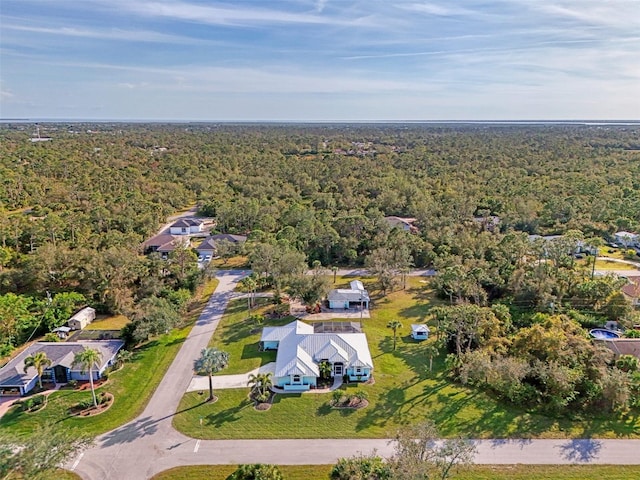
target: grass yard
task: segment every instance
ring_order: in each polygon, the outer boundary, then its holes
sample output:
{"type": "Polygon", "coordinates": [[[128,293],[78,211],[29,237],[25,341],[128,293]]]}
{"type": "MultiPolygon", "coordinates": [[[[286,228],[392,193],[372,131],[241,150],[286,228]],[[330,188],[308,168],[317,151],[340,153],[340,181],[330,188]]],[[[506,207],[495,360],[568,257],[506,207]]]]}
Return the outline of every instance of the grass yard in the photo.
{"type": "Polygon", "coordinates": [[[235,256],[227,259],[226,260],[221,258],[216,258],[211,260],[212,265],[219,269],[223,270],[240,269],[245,268],[249,268],[248,257],[244,256],[235,256]]]}
{"type": "Polygon", "coordinates": [[[59,469],[52,473],[48,480],[81,480],[81,477],[73,472],[67,470],[59,469]]]}
{"type": "Polygon", "coordinates": [[[101,315],[96,318],[96,320],[85,327],[86,330],[120,330],[131,321],[124,315],[120,315],[110,316],[101,315]]]}
{"type": "MultiPolygon", "coordinates": [[[[332,394],[297,394],[277,395],[270,411],[256,411],[247,399],[248,389],[222,390],[217,392],[219,399],[215,404],[201,404],[201,396],[195,392],[184,395],[174,420],[175,427],[189,436],[210,439],[260,438],[383,438],[392,435],[399,426],[425,418],[434,419],[444,437],[463,434],[473,438],[539,437],[550,438],[583,437],[640,437],[640,419],[632,414],[621,419],[585,415],[583,419],[556,419],[504,404],[481,392],[451,383],[444,374],[443,355],[435,359],[433,372],[428,371],[428,361],[424,352],[425,344],[410,339],[410,324],[423,322],[432,306],[438,303],[429,285],[422,278],[409,277],[407,290],[396,291],[384,298],[371,288],[371,281],[367,279],[375,307],[371,312],[372,318],[363,320],[374,364],[374,384],[343,387],[350,391],[363,388],[369,395],[370,406],[361,410],[335,410],[329,407],[332,394]],[[396,352],[392,351],[392,331],[386,327],[388,320],[402,321],[396,352]],[[203,428],[198,424],[201,417],[203,421],[203,428]]],[[[259,333],[249,334],[250,326],[242,324],[243,306],[235,303],[221,322],[220,334],[212,344],[231,352],[230,368],[222,373],[245,373],[268,360],[257,353],[259,333]]]]}
{"type": "MultiPolygon", "coordinates": [[[[640,466],[578,465],[554,465],[550,466],[542,465],[518,465],[482,466],[477,465],[453,475],[451,479],[462,480],[634,480],[640,477],[640,466]]],[[[199,480],[205,478],[209,480],[224,480],[238,467],[231,465],[203,465],[174,468],[154,476],[152,480],[199,480]]],[[[328,480],[332,465],[312,465],[296,466],[286,465],[278,467],[286,480],[328,480]]]]}
{"type": "Polygon", "coordinates": [[[601,270],[605,269],[610,270],[634,270],[639,271],[638,267],[627,263],[617,262],[610,261],[602,258],[598,258],[596,262],[596,267],[595,265],[596,270],[601,269],[601,270]]]}
{"type": "MultiPolygon", "coordinates": [[[[219,325],[211,339],[209,345],[230,353],[230,366],[218,374],[225,375],[245,373],[267,363],[275,361],[276,351],[259,352],[258,346],[262,330],[256,323],[248,319],[248,308],[246,299],[239,299],[230,302],[223,321],[219,325]]],[[[251,310],[251,315],[263,314],[272,303],[270,299],[256,298],[256,307],[251,310]]],[[[267,321],[264,325],[283,325],[292,321],[291,317],[274,321],[267,321]]]]}
{"type": "MultiPolygon", "coordinates": [[[[209,480],[224,480],[238,468],[234,465],[201,465],[195,466],[179,467],[167,470],[152,477],[152,480],[200,480],[205,478],[209,480]]],[[[285,480],[328,480],[332,465],[302,465],[298,466],[286,465],[284,466],[278,466],[285,480]]]]}
{"type": "Polygon", "coordinates": [[[131,420],[141,413],[170,365],[217,284],[217,280],[211,280],[199,291],[199,299],[188,315],[187,324],[184,328],[178,329],[151,341],[134,351],[134,360],[128,363],[120,370],[111,374],[107,383],[97,389],[98,392],[103,390],[112,393],[115,398],[114,403],[110,409],[104,413],[93,417],[79,418],[69,416],[68,409],[79,402],[91,398],[90,391],[61,390],[50,395],[46,408],[36,413],[30,414],[19,412],[17,408],[13,408],[0,418],[0,428],[16,435],[27,435],[37,433],[39,425],[45,422],[59,423],[64,428],[75,429],[89,435],[96,435],[106,432],[131,420]]]}

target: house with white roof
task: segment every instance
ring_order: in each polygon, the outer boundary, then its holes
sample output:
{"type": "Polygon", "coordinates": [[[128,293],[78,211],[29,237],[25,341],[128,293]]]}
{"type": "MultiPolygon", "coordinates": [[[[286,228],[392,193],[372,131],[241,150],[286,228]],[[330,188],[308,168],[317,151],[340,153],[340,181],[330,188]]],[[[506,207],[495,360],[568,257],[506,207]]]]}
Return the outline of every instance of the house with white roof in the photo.
{"type": "Polygon", "coordinates": [[[100,379],[105,370],[115,362],[115,357],[124,344],[122,340],[103,340],[101,341],[54,342],[35,342],[0,369],[0,396],[21,396],[26,394],[37,385],[37,371],[34,367],[30,367],[25,370],[25,359],[39,352],[43,352],[52,363],[43,373],[43,380],[49,380],[55,383],[66,383],[70,380],[89,380],[88,371],[84,371],[82,366],[73,364],[75,355],[87,349],[93,349],[100,352],[101,361],[92,367],[92,376],[94,380],[100,379]]]}
{"type": "Polygon", "coordinates": [[[355,280],[350,282],[350,289],[335,289],[330,291],[328,297],[329,309],[337,309],[361,308],[369,309],[370,296],[360,280],[355,280]]]}
{"type": "Polygon", "coordinates": [[[623,231],[614,233],[614,237],[616,242],[622,245],[626,248],[630,247],[640,242],[640,235],[634,233],[623,231]]]}
{"type": "Polygon", "coordinates": [[[319,363],[328,362],[331,366],[332,376],[337,377],[345,375],[352,381],[367,381],[371,376],[373,364],[365,334],[361,333],[315,333],[312,326],[297,320],[281,327],[265,327],[260,342],[262,350],[277,350],[274,378],[274,385],[288,391],[304,391],[315,387],[320,376],[319,363]]]}
{"type": "Polygon", "coordinates": [[[415,324],[411,324],[411,331],[412,329],[411,337],[416,340],[426,340],[428,337],[430,331],[428,325],[415,324]]]}
{"type": "Polygon", "coordinates": [[[71,330],[82,330],[88,325],[95,320],[96,316],[96,312],[94,308],[90,307],[85,307],[73,315],[67,322],[68,326],[71,330]]]}

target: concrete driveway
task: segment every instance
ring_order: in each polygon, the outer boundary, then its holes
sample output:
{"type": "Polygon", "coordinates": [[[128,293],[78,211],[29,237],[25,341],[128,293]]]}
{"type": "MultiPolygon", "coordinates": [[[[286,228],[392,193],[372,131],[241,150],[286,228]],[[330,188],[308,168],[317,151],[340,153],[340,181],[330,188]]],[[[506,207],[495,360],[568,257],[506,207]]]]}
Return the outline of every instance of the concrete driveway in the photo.
{"type": "MultiPolygon", "coordinates": [[[[270,362],[245,374],[229,375],[221,375],[212,377],[213,388],[214,392],[219,389],[247,388],[248,386],[249,377],[251,374],[266,373],[270,373],[273,375],[275,372],[275,362],[270,362]]],[[[187,389],[187,392],[196,391],[208,391],[209,388],[208,377],[204,376],[194,376],[191,381],[187,389]]]]}

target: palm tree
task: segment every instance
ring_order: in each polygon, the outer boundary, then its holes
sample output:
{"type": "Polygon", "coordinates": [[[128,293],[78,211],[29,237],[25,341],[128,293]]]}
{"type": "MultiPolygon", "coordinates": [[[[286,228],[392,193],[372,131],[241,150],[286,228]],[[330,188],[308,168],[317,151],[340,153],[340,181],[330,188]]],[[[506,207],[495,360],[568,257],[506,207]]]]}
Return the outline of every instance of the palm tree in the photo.
{"type": "Polygon", "coordinates": [[[98,350],[87,348],[82,351],[75,354],[72,366],[80,365],[82,375],[86,370],[88,372],[94,407],[97,408],[97,400],[96,398],[93,380],[93,368],[101,363],[102,355],[98,350]]]}
{"type": "Polygon", "coordinates": [[[116,358],[116,364],[118,368],[120,368],[126,363],[132,360],[133,358],[133,352],[132,352],[128,350],[120,350],[117,355],[116,358]]]}
{"type": "Polygon", "coordinates": [[[229,354],[212,347],[201,349],[200,357],[194,361],[194,370],[197,375],[207,375],[209,378],[209,395],[208,402],[214,399],[213,393],[212,375],[227,367],[229,359],[229,354]]]}
{"type": "Polygon", "coordinates": [[[393,348],[394,352],[396,350],[397,336],[397,330],[403,326],[401,322],[397,320],[392,320],[387,323],[387,328],[389,328],[393,330],[393,348]]]}
{"type": "Polygon", "coordinates": [[[331,364],[327,361],[321,361],[318,366],[321,378],[325,379],[329,379],[331,376],[333,370],[331,364]]]}
{"type": "Polygon", "coordinates": [[[439,355],[439,350],[435,343],[431,343],[425,346],[425,353],[429,360],[429,372],[432,372],[433,358],[439,355]]]}
{"type": "Polygon", "coordinates": [[[591,279],[593,280],[595,273],[596,264],[598,259],[599,253],[599,248],[603,246],[604,242],[601,238],[597,237],[593,237],[585,241],[588,246],[592,248],[593,260],[592,268],[591,273],[591,279]]]}
{"type": "Polygon", "coordinates": [[[47,357],[46,353],[42,351],[38,351],[32,355],[25,358],[24,363],[24,372],[26,373],[28,368],[31,367],[35,368],[37,372],[39,386],[42,390],[42,376],[45,368],[51,365],[52,361],[47,357]]]}
{"type": "Polygon", "coordinates": [[[260,400],[265,398],[268,393],[268,391],[273,384],[272,379],[272,375],[269,371],[264,373],[253,374],[249,375],[248,385],[251,386],[252,393],[257,394],[257,398],[260,400]]]}

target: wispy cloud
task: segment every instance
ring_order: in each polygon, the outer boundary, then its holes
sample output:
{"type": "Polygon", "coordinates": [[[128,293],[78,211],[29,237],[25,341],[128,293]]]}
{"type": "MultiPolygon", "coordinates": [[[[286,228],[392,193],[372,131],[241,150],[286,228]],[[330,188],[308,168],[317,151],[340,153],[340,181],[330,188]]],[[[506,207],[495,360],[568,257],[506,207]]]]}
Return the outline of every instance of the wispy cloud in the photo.
{"type": "Polygon", "coordinates": [[[44,27],[40,27],[3,23],[2,29],[40,34],[65,36],[72,37],[102,39],[113,41],[123,41],[161,43],[189,44],[196,43],[203,43],[203,40],[151,31],[145,30],[125,30],[117,28],[105,29],[92,29],[77,27],[58,27],[54,28],[44,27]]]}
{"type": "Polygon", "coordinates": [[[478,15],[480,12],[466,8],[457,6],[451,2],[448,2],[441,4],[430,2],[424,2],[420,3],[401,4],[397,8],[414,12],[430,15],[446,17],[451,16],[474,15],[478,15]]]}
{"type": "MultiPolygon", "coordinates": [[[[236,6],[222,6],[214,4],[206,5],[198,5],[184,2],[132,1],[127,1],[118,4],[122,9],[135,14],[151,17],[158,17],[175,20],[212,25],[233,26],[249,26],[283,24],[331,25],[352,26],[374,26],[373,18],[369,16],[361,16],[353,18],[340,18],[340,17],[262,8],[240,3],[236,6]]],[[[325,4],[320,4],[323,8],[325,4]]]]}

